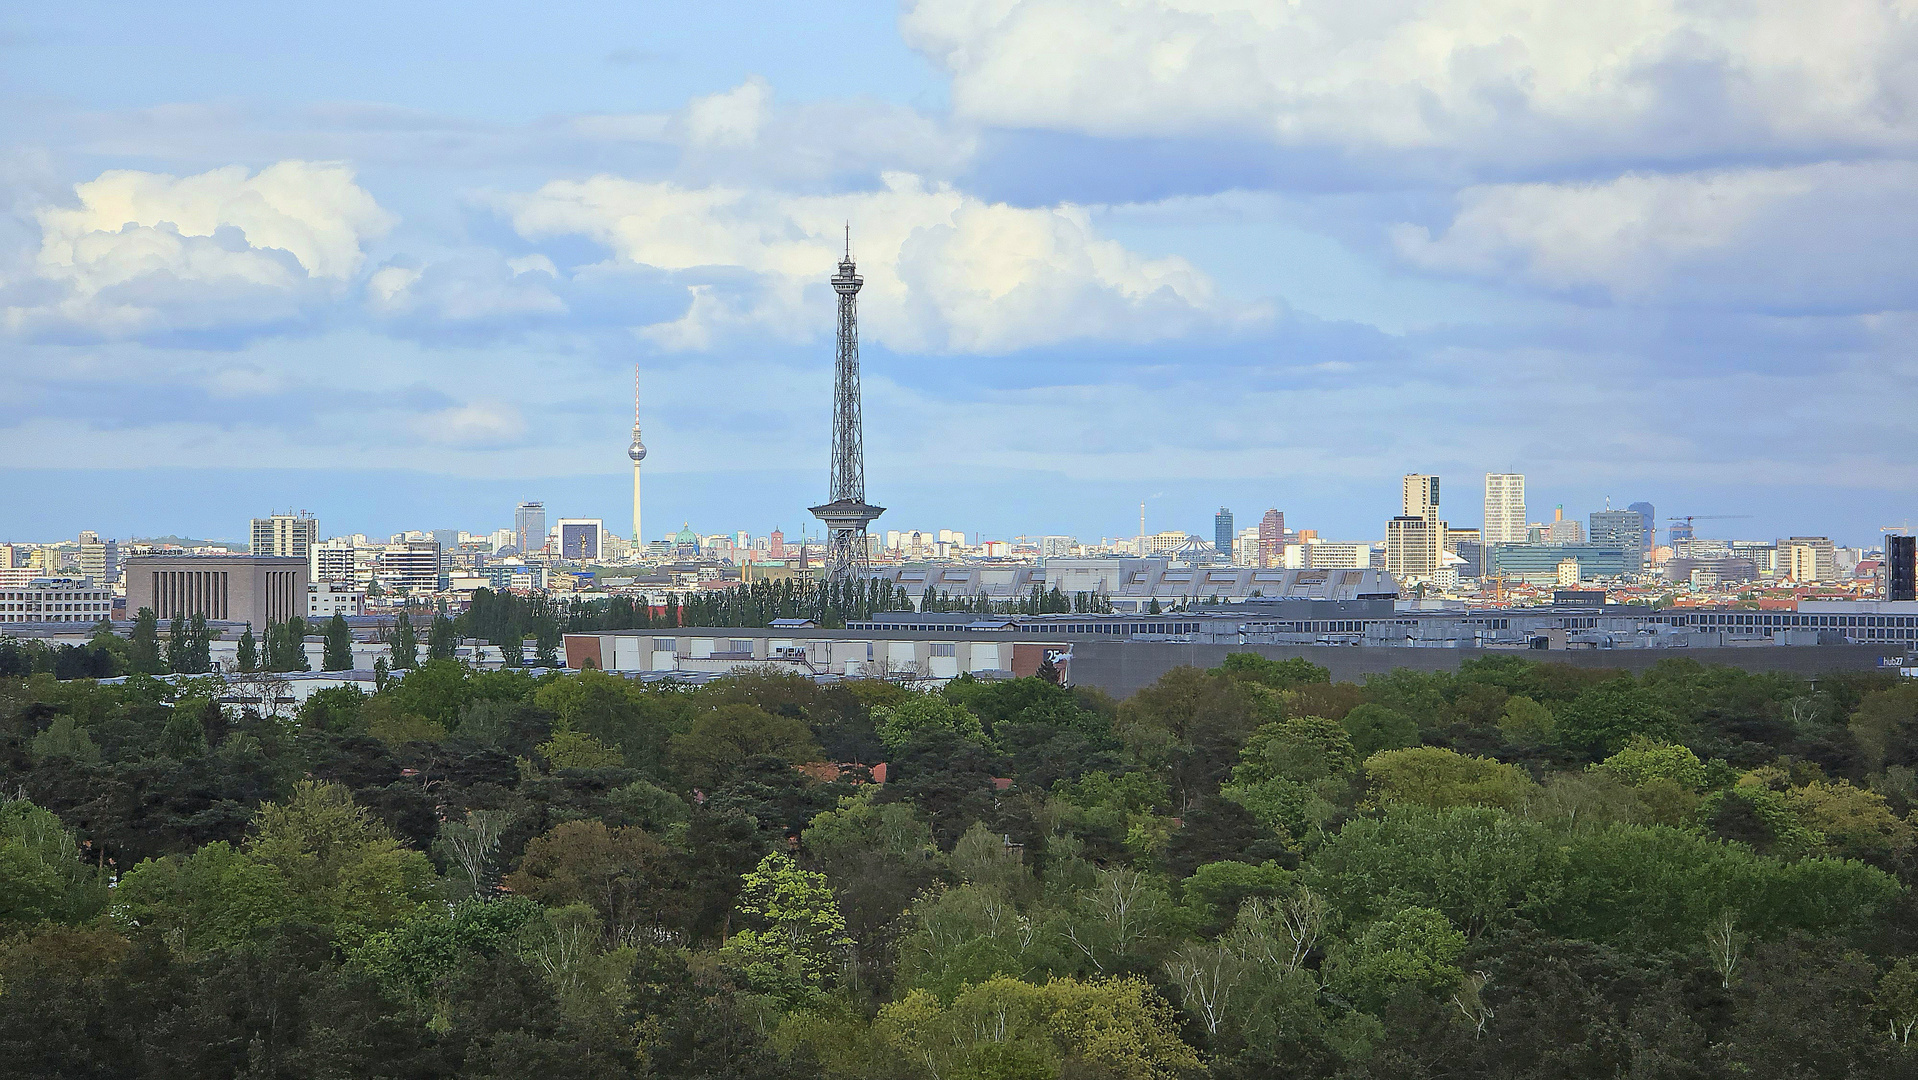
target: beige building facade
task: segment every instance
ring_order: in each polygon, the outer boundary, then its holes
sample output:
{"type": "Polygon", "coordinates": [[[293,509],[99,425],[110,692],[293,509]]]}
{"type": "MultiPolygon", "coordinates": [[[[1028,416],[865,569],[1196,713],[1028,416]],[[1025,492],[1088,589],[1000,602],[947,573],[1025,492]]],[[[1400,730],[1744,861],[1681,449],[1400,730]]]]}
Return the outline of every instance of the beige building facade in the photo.
{"type": "Polygon", "coordinates": [[[208,620],[250,623],[256,631],[296,615],[304,617],[308,609],[309,566],[305,558],[249,555],[225,556],[145,556],[128,559],[125,564],[127,611],[130,618],[142,608],[151,608],[163,623],[177,615],[203,614],[208,620]]]}

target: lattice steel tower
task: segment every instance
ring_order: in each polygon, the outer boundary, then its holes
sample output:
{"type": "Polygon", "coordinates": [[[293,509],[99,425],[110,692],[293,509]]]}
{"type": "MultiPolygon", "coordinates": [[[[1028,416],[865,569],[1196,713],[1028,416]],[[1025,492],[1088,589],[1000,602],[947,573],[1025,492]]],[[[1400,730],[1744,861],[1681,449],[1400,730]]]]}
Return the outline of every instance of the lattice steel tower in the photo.
{"type": "Polygon", "coordinates": [[[852,258],[848,225],[846,253],[831,281],[839,299],[834,397],[833,434],[829,502],[809,508],[829,529],[824,568],[827,581],[865,581],[870,575],[867,526],[885,510],[865,501],[863,461],[863,438],[856,305],[856,296],[863,283],[852,258]]]}

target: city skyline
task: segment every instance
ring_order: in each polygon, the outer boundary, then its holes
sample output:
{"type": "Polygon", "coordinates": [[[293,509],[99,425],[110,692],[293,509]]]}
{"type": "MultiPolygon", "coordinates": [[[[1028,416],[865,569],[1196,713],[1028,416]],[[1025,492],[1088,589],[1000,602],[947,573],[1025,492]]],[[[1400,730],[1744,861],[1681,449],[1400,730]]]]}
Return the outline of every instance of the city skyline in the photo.
{"type": "MultiPolygon", "coordinates": [[[[274,12],[181,13],[134,36],[124,7],[10,16],[3,135],[19,152],[0,233],[0,298],[13,400],[0,416],[8,479],[28,490],[77,481],[94,507],[141,503],[191,468],[208,470],[162,530],[204,530],[251,513],[226,492],[319,504],[334,495],[290,476],[262,490],[258,467],[318,469],[361,491],[364,529],[484,486],[468,506],[537,497],[616,522],[625,491],[607,451],[626,436],[624,380],[638,362],[647,384],[648,495],[663,520],[793,520],[827,468],[816,410],[831,388],[830,265],[847,218],[863,238],[868,479],[895,514],[967,517],[981,529],[1123,534],[1135,508],[1203,535],[1211,504],[1280,505],[1343,536],[1365,536],[1398,475],[1525,471],[1538,505],[1650,502],[1684,512],[1754,513],[1753,528],[1868,538],[1915,513],[1918,474],[1896,451],[1918,437],[1909,331],[1911,217],[1899,154],[1913,133],[1844,96],[1704,91],[1755,70],[1726,59],[1681,85],[1651,73],[1695,34],[1741,56],[1728,22],[1636,23],[1631,46],[1531,28],[1471,83],[1443,66],[1406,72],[1371,112],[1330,124],[1351,100],[1303,98],[1268,27],[1251,32],[1239,98],[1208,96],[1191,72],[1168,71],[1143,97],[1110,81],[1127,59],[1072,39],[1036,84],[1017,61],[1035,24],[917,3],[850,5],[828,16],[778,8],[745,25],[674,10],[574,9],[512,34],[507,9],[475,5],[458,51],[426,14],[382,10],[379,49],[350,48],[337,27],[287,35],[274,12]],[[1606,95],[1531,77],[1547,38],[1606,95]],[[1656,117],[1681,113],[1714,136],[1674,141],[1656,117]],[[1050,511],[1044,522],[1006,507],[1008,492],[1050,511]],[[1552,226],[1574,218],[1618,225],[1573,235],[1552,226]],[[1400,110],[1429,88],[1436,112],[1400,110]]],[[[1320,25],[1358,55],[1427,28],[1469,54],[1487,29],[1413,11],[1375,26],[1320,25]]],[[[54,504],[0,508],[0,535],[119,527],[54,504]]],[[[1146,4],[1138,17],[1182,26],[1202,56],[1221,58],[1231,19],[1146,4]]],[[[1865,85],[1892,86],[1896,52],[1861,34],[1842,57],[1865,85]]],[[[1740,59],[1791,86],[1819,76],[1773,55],[1740,59]]],[[[1349,88],[1350,72],[1319,60],[1324,86],[1349,88]]],[[[1770,13],[1765,25],[1789,37],[1799,15],[1770,13]]],[[[1097,20],[1064,0],[1033,9],[1097,20]]]]}

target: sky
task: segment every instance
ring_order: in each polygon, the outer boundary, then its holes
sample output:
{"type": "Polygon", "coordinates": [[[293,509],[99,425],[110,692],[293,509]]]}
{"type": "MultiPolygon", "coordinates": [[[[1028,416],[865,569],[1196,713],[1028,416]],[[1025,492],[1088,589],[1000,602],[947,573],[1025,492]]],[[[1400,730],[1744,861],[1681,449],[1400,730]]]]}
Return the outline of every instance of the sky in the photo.
{"type": "Polygon", "coordinates": [[[1406,472],[1439,473],[1451,521],[1478,525],[1484,472],[1525,472],[1535,521],[1649,500],[1661,515],[1729,515],[1699,533],[1759,539],[1816,533],[1863,545],[1918,512],[1918,6],[1909,0],[1537,2],[1517,0],[920,0],[797,4],[342,3],[12,5],[0,29],[0,541],[102,534],[242,537],[251,515],[311,509],[327,534],[506,527],[521,498],[630,532],[629,442],[637,368],[646,457],[646,533],[799,530],[826,489],[835,300],[828,282],[849,224],[859,268],[868,500],[890,508],[874,527],[1099,538],[1174,527],[1208,536],[1218,506],[1252,525],[1268,506],[1334,540],[1380,539],[1406,472]]]}

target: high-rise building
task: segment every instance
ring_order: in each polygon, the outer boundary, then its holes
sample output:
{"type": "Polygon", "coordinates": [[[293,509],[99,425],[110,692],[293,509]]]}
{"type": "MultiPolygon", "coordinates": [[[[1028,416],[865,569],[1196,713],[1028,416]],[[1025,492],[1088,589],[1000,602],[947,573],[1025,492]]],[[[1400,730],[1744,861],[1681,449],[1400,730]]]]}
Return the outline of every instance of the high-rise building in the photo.
{"type": "Polygon", "coordinates": [[[1486,544],[1509,543],[1524,543],[1527,538],[1527,515],[1525,499],[1525,476],[1517,473],[1487,473],[1485,477],[1484,513],[1481,541],[1486,544]]]}
{"type": "Polygon", "coordinates": [[[1215,516],[1214,550],[1217,554],[1229,562],[1233,556],[1234,518],[1229,508],[1221,506],[1215,516]]]}
{"type": "Polygon", "coordinates": [[[250,554],[291,558],[308,559],[311,546],[318,542],[317,521],[312,515],[303,512],[299,514],[276,514],[264,519],[252,519],[250,554]]]}
{"type": "Polygon", "coordinates": [[[546,542],[546,517],[543,503],[537,500],[518,503],[515,513],[515,533],[519,552],[523,555],[534,553],[542,549],[546,542]]]}
{"type": "Polygon", "coordinates": [[[1283,558],[1282,550],[1286,533],[1284,513],[1277,509],[1267,509],[1261,520],[1258,535],[1259,551],[1257,565],[1266,568],[1277,566],[1283,558]]]}
{"type": "Polygon", "coordinates": [[[1440,491],[1439,477],[1425,474],[1408,474],[1402,478],[1402,514],[1387,522],[1386,549],[1386,570],[1402,578],[1432,578],[1443,565],[1447,523],[1439,517],[1440,491]]]}
{"type": "Polygon", "coordinates": [[[1635,502],[1629,505],[1628,509],[1641,515],[1643,519],[1643,541],[1644,551],[1648,555],[1656,545],[1656,537],[1657,521],[1654,505],[1648,502],[1635,502]]]}
{"type": "Polygon", "coordinates": [[[358,546],[352,538],[343,537],[329,539],[312,546],[309,555],[309,578],[310,582],[350,583],[356,580],[358,546]]]}
{"type": "Polygon", "coordinates": [[[1885,538],[1885,599],[1897,601],[1909,601],[1918,600],[1918,539],[1911,535],[1889,534],[1885,538]]]}
{"type": "Polygon", "coordinates": [[[824,577],[830,582],[864,582],[871,573],[866,529],[885,509],[866,502],[863,466],[863,429],[856,307],[856,297],[863,283],[851,254],[848,225],[845,255],[831,281],[838,298],[832,452],[829,480],[829,502],[809,508],[828,528],[824,577]]]}
{"type": "Polygon", "coordinates": [[[786,558],[784,535],[782,531],[776,527],[769,536],[768,551],[768,558],[775,560],[786,558]]]}
{"type": "Polygon", "coordinates": [[[1589,543],[1596,545],[1617,547],[1625,555],[1628,567],[1642,562],[1647,549],[1644,534],[1645,516],[1636,510],[1608,510],[1592,512],[1589,516],[1589,543]]]}
{"type": "Polygon", "coordinates": [[[102,540],[95,531],[82,531],[79,536],[78,563],[81,573],[97,586],[112,586],[119,578],[119,555],[117,541],[112,539],[102,540]]]}

